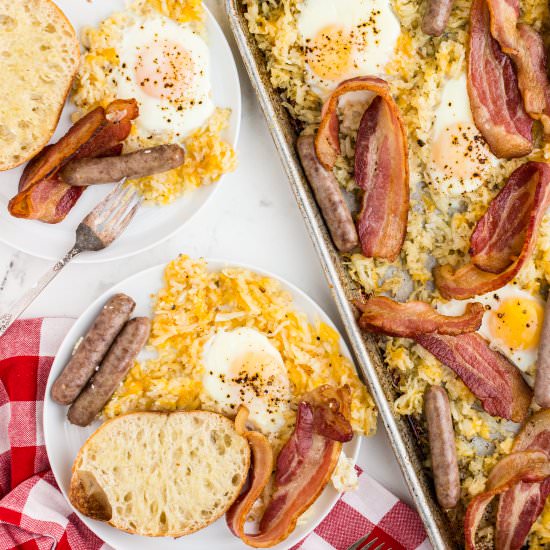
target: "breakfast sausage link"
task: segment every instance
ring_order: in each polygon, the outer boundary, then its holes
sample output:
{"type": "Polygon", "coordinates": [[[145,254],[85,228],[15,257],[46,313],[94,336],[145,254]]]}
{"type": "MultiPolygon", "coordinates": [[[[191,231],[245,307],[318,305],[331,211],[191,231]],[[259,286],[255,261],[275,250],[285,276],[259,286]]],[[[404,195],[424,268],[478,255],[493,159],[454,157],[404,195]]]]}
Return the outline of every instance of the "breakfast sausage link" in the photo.
{"type": "Polygon", "coordinates": [[[444,509],[449,509],[456,506],[460,498],[460,482],[454,432],[448,396],[444,388],[437,386],[431,386],[426,391],[424,397],[424,409],[428,430],[431,457],[437,500],[444,509]]]}
{"type": "Polygon", "coordinates": [[[316,155],[313,136],[299,136],[297,143],[297,148],[305,174],[312,188],[335,245],[341,252],[348,252],[358,245],[358,235],[349,209],[346,203],[337,180],[331,171],[327,171],[318,160],[316,155]]]}
{"type": "Polygon", "coordinates": [[[117,337],[106,356],[95,376],[70,407],[68,413],[68,418],[71,423],[81,426],[87,426],[92,422],[113,394],[132,366],[133,362],[147,341],[150,330],[150,320],[145,317],[137,317],[128,322],[117,337]]]}
{"type": "Polygon", "coordinates": [[[534,393],[535,402],[540,406],[544,408],[550,408],[550,295],[545,307],[544,319],[541,332],[539,348],[537,360],[537,366],[535,378],[534,393]]]}
{"type": "Polygon", "coordinates": [[[428,0],[427,8],[422,19],[421,28],[424,33],[435,37],[439,36],[445,31],[450,15],[453,3],[453,0],[428,0]]]}
{"type": "Polygon", "coordinates": [[[74,186],[83,186],[120,181],[123,177],[134,178],[142,177],[170,170],[183,164],[185,155],[183,149],[177,144],[168,144],[146,149],[139,150],[128,154],[110,157],[75,159],[64,166],[60,173],[63,180],[68,184],[74,186]]]}
{"type": "Polygon", "coordinates": [[[118,334],[128,320],[135,307],[135,300],[124,294],[116,294],[109,299],[78,346],[74,353],[62,372],[53,384],[51,391],[51,396],[53,400],[62,405],[68,405],[75,400],[93,374],[118,334]]]}

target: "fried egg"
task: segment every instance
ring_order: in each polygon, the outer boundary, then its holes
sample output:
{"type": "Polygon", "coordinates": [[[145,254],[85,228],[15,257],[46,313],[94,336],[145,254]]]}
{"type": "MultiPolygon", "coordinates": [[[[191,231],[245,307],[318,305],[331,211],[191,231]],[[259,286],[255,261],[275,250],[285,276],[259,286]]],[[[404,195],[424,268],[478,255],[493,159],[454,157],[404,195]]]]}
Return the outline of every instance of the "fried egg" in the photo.
{"type": "Polygon", "coordinates": [[[464,312],[467,303],[476,301],[482,303],[486,309],[481,326],[478,332],[490,342],[491,347],[504,355],[524,372],[536,363],[541,330],[544,314],[544,303],[542,299],[518,288],[515,284],[511,283],[496,291],[462,301],[452,300],[444,304],[437,304],[437,310],[446,315],[458,315],[464,312]]]}
{"type": "Polygon", "coordinates": [[[482,185],[493,167],[498,165],[498,160],[491,152],[487,144],[475,125],[470,107],[465,74],[463,72],[458,78],[449,80],[444,84],[440,103],[435,111],[430,143],[430,154],[428,164],[428,183],[439,193],[454,196],[473,191],[482,185]]]}
{"type": "Polygon", "coordinates": [[[179,24],[167,17],[159,16],[152,19],[138,20],[131,26],[125,29],[117,53],[119,63],[113,72],[112,77],[116,85],[118,98],[135,98],[139,104],[140,114],[136,122],[138,128],[147,133],[157,134],[169,131],[177,138],[182,138],[205,123],[214,110],[214,105],[211,99],[210,65],[208,46],[200,35],[193,31],[189,25],[179,24]]]}
{"type": "Polygon", "coordinates": [[[297,20],[298,30],[304,46],[306,62],[306,82],[323,100],[343,80],[357,76],[385,74],[385,67],[392,57],[400,32],[400,24],[391,7],[389,0],[303,0],[297,20]]]}
{"type": "Polygon", "coordinates": [[[231,331],[219,331],[206,343],[203,354],[204,375],[203,380],[203,387],[206,394],[214,403],[218,411],[227,414],[236,414],[239,405],[245,405],[249,411],[249,421],[257,429],[265,433],[277,432],[285,423],[285,413],[289,410],[290,386],[287,371],[280,353],[263,333],[251,328],[242,327],[231,331]]]}

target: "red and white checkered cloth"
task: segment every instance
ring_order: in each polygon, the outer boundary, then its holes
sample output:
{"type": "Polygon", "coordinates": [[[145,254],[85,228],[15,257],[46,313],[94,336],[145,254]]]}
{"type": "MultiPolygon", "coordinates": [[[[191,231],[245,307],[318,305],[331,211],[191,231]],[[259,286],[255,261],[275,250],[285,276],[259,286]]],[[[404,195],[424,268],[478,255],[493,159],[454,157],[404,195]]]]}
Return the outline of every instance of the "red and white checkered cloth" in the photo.
{"type": "MultiPolygon", "coordinates": [[[[63,337],[73,323],[73,319],[61,318],[47,318],[17,321],[0,340],[0,550],[7,550],[12,548],[50,550],[93,550],[111,548],[91,532],[78,518],[59,491],[49,465],[44,443],[42,424],[43,401],[47,378],[55,354],[63,337]]],[[[311,535],[294,548],[302,550],[345,550],[357,540],[374,530],[396,550],[427,550],[431,548],[418,514],[382,487],[365,473],[360,473],[360,488],[355,492],[346,493],[333,510],[311,535]]]]}

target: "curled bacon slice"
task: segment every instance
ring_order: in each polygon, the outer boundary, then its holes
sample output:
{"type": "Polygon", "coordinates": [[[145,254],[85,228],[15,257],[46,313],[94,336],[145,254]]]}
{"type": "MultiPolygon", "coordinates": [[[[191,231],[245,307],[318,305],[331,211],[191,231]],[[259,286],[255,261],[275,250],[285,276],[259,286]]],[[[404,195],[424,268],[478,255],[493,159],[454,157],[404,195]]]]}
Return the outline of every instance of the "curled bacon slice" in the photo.
{"type": "Polygon", "coordinates": [[[368,76],[347,80],[341,83],[331,95],[323,107],[321,122],[315,140],[315,147],[318,159],[325,169],[332,170],[340,152],[339,135],[339,123],[337,113],[338,103],[341,96],[349,92],[360,91],[369,91],[377,96],[371,103],[363,115],[357,134],[355,157],[355,176],[357,184],[364,192],[361,211],[358,217],[357,226],[363,252],[368,257],[384,258],[393,261],[399,254],[405,237],[409,204],[408,150],[405,130],[398,108],[390,94],[389,85],[384,80],[368,76]]]}
{"type": "Polygon", "coordinates": [[[501,47],[503,52],[508,55],[517,68],[518,83],[525,109],[532,118],[542,122],[545,134],[550,134],[550,86],[547,74],[546,54],[542,38],[538,32],[527,24],[519,23],[520,9],[519,0],[487,0],[490,16],[490,22],[491,34],[501,47]]]}
{"type": "Polygon", "coordinates": [[[541,121],[546,135],[550,134],[550,86],[547,74],[547,64],[546,53],[543,40],[539,33],[534,28],[520,22],[517,26],[519,52],[510,55],[517,68],[518,84],[523,98],[525,109],[532,118],[541,121]]]}
{"type": "MultiPolygon", "coordinates": [[[[527,489],[527,493],[531,492],[532,485],[540,485],[536,482],[544,481],[550,474],[550,463],[547,456],[544,452],[527,450],[513,453],[501,459],[492,470],[487,481],[485,491],[472,500],[467,509],[464,522],[465,527],[466,549],[475,550],[475,538],[478,527],[487,507],[495,496],[504,493],[504,502],[508,502],[507,492],[519,486],[523,490],[527,489]]],[[[513,532],[507,529],[505,537],[507,541],[504,546],[495,546],[500,550],[509,549],[519,549],[523,543],[524,536],[519,545],[509,544],[516,539],[513,532]]],[[[521,516],[522,510],[508,510],[510,523],[517,523],[517,516],[521,516]],[[515,518],[511,516],[510,512],[515,512],[515,518]]],[[[528,499],[524,502],[531,501],[529,507],[532,507],[532,499],[528,499]]],[[[503,535],[501,530],[501,542],[504,542],[503,535]]],[[[525,525],[521,525],[521,530],[525,531],[525,525]]],[[[530,529],[531,523],[526,531],[525,536],[530,529]]],[[[533,521],[540,514],[539,510],[533,521]]]]}
{"type": "Polygon", "coordinates": [[[475,537],[477,529],[486,508],[496,494],[500,494],[500,498],[496,521],[495,545],[498,550],[520,550],[533,524],[541,512],[550,493],[550,410],[543,410],[534,414],[524,425],[515,439],[511,454],[505,457],[493,468],[486,485],[485,492],[474,498],[468,507],[465,518],[466,547],[471,550],[475,550],[475,537]]]}
{"type": "Polygon", "coordinates": [[[466,299],[495,290],[503,286],[514,278],[531,255],[535,245],[537,229],[550,203],[550,167],[547,163],[535,162],[527,162],[514,171],[499,194],[491,203],[487,211],[478,222],[471,239],[472,261],[455,271],[449,265],[437,266],[434,273],[436,286],[445,298],[466,299]]]}
{"type": "MultiPolygon", "coordinates": [[[[490,30],[490,14],[485,0],[473,0],[470,15],[470,40],[469,44],[467,82],[471,109],[476,126],[482,134],[495,156],[503,158],[521,157],[529,153],[533,148],[532,131],[532,120],[525,110],[521,95],[515,70],[511,60],[501,49],[490,30]]],[[[506,0],[494,0],[493,4],[503,9],[509,9],[506,0]]]]}
{"type": "Polygon", "coordinates": [[[439,313],[431,306],[425,302],[415,301],[404,303],[397,302],[384,296],[371,297],[367,302],[354,302],[361,313],[359,320],[359,325],[362,329],[372,332],[380,333],[392,336],[414,338],[417,334],[433,333],[451,335],[473,332],[479,329],[485,310],[483,305],[476,302],[467,304],[464,314],[457,316],[446,316],[439,313]]]}
{"type": "Polygon", "coordinates": [[[520,14],[519,0],[486,0],[490,14],[490,30],[492,35],[498,42],[504,53],[508,54],[517,53],[519,46],[517,42],[517,24],[520,14]]]}
{"type": "Polygon", "coordinates": [[[246,430],[246,421],[248,417],[248,410],[241,406],[237,414],[235,421],[235,425],[237,432],[245,437],[248,441],[252,451],[252,466],[248,489],[242,494],[237,499],[226,513],[226,523],[234,534],[244,540],[245,534],[244,530],[246,519],[256,500],[260,497],[272,474],[274,463],[271,445],[265,436],[259,432],[246,430]]]}
{"type": "Polygon", "coordinates": [[[386,99],[379,95],[371,103],[362,116],[357,136],[355,155],[355,181],[364,192],[361,209],[357,221],[357,228],[363,254],[367,257],[385,258],[392,262],[397,258],[405,238],[409,204],[409,181],[406,137],[398,109],[392,100],[386,99]]]}
{"type": "Polygon", "coordinates": [[[30,219],[37,219],[47,223],[57,223],[63,220],[86,188],[74,188],[64,182],[58,175],[60,168],[68,161],[74,159],[120,154],[122,150],[121,143],[130,133],[132,120],[138,116],[137,101],[133,100],[116,100],[105,109],[98,107],[79,120],[56,144],[48,146],[27,165],[19,183],[19,193],[10,200],[8,207],[11,214],[16,217],[30,219]]]}
{"type": "MultiPolygon", "coordinates": [[[[299,406],[295,431],[281,451],[277,460],[275,483],[275,490],[260,522],[258,534],[246,534],[243,529],[247,513],[265,485],[267,466],[262,466],[263,474],[257,476],[254,472],[250,488],[232,506],[225,516],[230,529],[248,545],[259,548],[271,547],[287,538],[294,528],[298,518],[317,498],[328,482],[340,455],[343,441],[348,441],[353,435],[349,424],[350,406],[350,389],[346,386],[338,389],[328,386],[322,386],[305,396],[299,406]]],[[[253,445],[254,470],[257,462],[256,453],[253,445]]],[[[262,465],[264,451],[259,450],[262,465]]]]}
{"type": "Polygon", "coordinates": [[[449,336],[434,334],[418,334],[414,339],[440,361],[456,373],[475,396],[479,399],[484,410],[489,414],[518,422],[523,421],[527,415],[532,396],[532,392],[524,380],[519,370],[501,354],[491,349],[487,341],[476,332],[454,336],[449,336]]]}

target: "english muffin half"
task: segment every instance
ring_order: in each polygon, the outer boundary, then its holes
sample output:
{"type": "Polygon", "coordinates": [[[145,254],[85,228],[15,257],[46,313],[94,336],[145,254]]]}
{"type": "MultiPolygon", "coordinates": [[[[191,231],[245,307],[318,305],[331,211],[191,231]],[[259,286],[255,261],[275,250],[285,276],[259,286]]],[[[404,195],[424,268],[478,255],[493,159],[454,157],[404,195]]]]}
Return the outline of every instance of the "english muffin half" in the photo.
{"type": "Polygon", "coordinates": [[[250,450],[247,440],[236,432],[233,422],[221,415],[204,411],[170,413],[144,412],[127,414],[106,422],[87,440],[74,462],[69,494],[70,501],[80,512],[95,519],[106,521],[118,529],[146,536],[166,536],[177,537],[189,534],[205,527],[224,514],[237,497],[247,477],[250,464],[250,450]]]}

